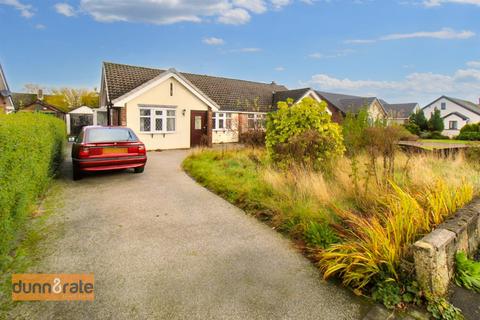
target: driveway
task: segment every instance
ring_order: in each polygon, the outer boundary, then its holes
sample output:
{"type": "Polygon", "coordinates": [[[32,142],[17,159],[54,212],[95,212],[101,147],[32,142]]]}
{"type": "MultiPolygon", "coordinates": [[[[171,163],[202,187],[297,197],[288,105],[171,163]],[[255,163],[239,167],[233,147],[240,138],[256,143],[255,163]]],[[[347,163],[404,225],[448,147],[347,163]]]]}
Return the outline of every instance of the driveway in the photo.
{"type": "Polygon", "coordinates": [[[52,244],[51,253],[31,272],[58,273],[95,273],[95,302],[30,302],[18,304],[11,317],[17,319],[360,319],[370,307],[346,290],[322,280],[316,268],[290,245],[289,241],[245,213],[197,184],[181,170],[180,165],[188,151],[151,152],[144,174],[135,174],[127,171],[89,176],[78,182],[70,181],[70,162],[66,163],[62,179],[65,186],[65,204],[57,216],[64,220],[63,230],[58,230],[60,236],[52,244]]]}

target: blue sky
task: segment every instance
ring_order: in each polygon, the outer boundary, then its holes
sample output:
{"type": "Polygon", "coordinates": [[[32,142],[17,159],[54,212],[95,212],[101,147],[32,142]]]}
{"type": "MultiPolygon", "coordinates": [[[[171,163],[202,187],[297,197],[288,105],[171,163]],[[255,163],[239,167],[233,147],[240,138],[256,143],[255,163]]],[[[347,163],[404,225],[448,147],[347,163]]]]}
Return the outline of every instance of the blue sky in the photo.
{"type": "Polygon", "coordinates": [[[99,87],[102,61],[108,61],[161,68],[172,67],[182,71],[268,82],[274,80],[291,88],[310,86],[321,90],[370,96],[375,95],[392,102],[416,101],[424,104],[443,94],[479,102],[480,93],[480,0],[203,0],[82,0],[60,1],[0,0],[0,22],[4,31],[0,46],[0,59],[12,90],[21,91],[25,83],[36,83],[46,87],[74,86],[79,87],[99,87]]]}

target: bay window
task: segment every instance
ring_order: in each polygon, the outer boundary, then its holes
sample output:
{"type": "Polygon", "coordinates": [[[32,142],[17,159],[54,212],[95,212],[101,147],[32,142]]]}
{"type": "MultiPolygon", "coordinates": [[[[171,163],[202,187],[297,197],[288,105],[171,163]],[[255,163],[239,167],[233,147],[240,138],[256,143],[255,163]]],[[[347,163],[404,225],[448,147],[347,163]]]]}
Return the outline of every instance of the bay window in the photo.
{"type": "Polygon", "coordinates": [[[164,133],[175,132],[176,124],[176,110],[172,108],[159,107],[153,106],[141,106],[140,109],[140,131],[146,133],[164,133]]]}
{"type": "Polygon", "coordinates": [[[213,129],[218,130],[230,130],[232,127],[232,114],[230,113],[216,113],[218,112],[214,113],[212,119],[213,125],[213,129]]]}

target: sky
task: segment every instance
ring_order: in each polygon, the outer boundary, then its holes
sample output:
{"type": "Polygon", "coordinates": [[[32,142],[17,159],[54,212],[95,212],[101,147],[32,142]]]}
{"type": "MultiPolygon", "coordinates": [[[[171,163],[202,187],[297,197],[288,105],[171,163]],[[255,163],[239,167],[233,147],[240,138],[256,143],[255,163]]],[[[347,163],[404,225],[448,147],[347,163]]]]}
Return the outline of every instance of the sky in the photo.
{"type": "Polygon", "coordinates": [[[290,88],[310,87],[325,91],[383,98],[391,103],[416,102],[424,105],[442,95],[466,99],[478,103],[480,96],[480,0],[191,0],[72,0],[66,1],[0,0],[0,24],[3,30],[0,42],[0,60],[12,91],[23,91],[25,83],[35,83],[47,88],[68,86],[99,89],[102,61],[162,68],[174,68],[180,71],[283,84],[290,88]]]}

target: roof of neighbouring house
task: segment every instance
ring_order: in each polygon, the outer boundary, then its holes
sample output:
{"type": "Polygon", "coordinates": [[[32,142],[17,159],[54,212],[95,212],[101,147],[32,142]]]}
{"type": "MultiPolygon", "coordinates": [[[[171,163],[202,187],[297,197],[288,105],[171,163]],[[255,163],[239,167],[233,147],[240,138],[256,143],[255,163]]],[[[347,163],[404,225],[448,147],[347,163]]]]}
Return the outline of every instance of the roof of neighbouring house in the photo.
{"type": "Polygon", "coordinates": [[[470,119],[468,117],[464,115],[459,112],[452,112],[442,117],[442,119],[444,119],[452,115],[455,115],[464,120],[465,121],[470,119]]]}
{"type": "Polygon", "coordinates": [[[418,105],[418,103],[402,103],[390,104],[383,100],[380,100],[380,101],[384,107],[388,114],[394,118],[406,119],[407,118],[413,113],[415,109],[418,105]]]}
{"type": "MultiPolygon", "coordinates": [[[[288,90],[285,86],[272,83],[264,83],[220,77],[179,72],[179,73],[217,104],[222,110],[239,111],[271,111],[274,104],[273,97],[275,92],[288,90]]],[[[111,101],[122,96],[163,73],[167,70],[105,62],[103,63],[106,89],[108,93],[108,99],[111,101]]]]}
{"type": "Polygon", "coordinates": [[[283,101],[287,101],[287,99],[292,99],[294,103],[296,102],[311,90],[313,90],[310,88],[299,88],[301,89],[288,90],[276,92],[274,95],[274,106],[276,106],[278,102],[283,101]]]}
{"type": "Polygon", "coordinates": [[[315,91],[318,95],[326,100],[336,107],[344,113],[357,113],[363,108],[370,106],[377,98],[375,97],[362,97],[343,94],[332,93],[319,91],[315,91]]]}
{"type": "Polygon", "coordinates": [[[14,93],[16,92],[12,93],[12,97],[14,104],[16,107],[17,108],[21,108],[32,103],[33,102],[37,99],[37,94],[29,93],[14,93]]]}
{"type": "Polygon", "coordinates": [[[451,97],[447,96],[442,96],[422,108],[422,110],[428,107],[443,98],[444,98],[468,110],[479,115],[480,115],[480,105],[478,105],[472,102],[465,100],[451,97]]]}
{"type": "Polygon", "coordinates": [[[63,113],[67,113],[68,111],[60,107],[52,105],[42,100],[36,99],[28,104],[23,106],[20,110],[26,109],[32,106],[37,105],[47,108],[51,110],[63,113]]]}

